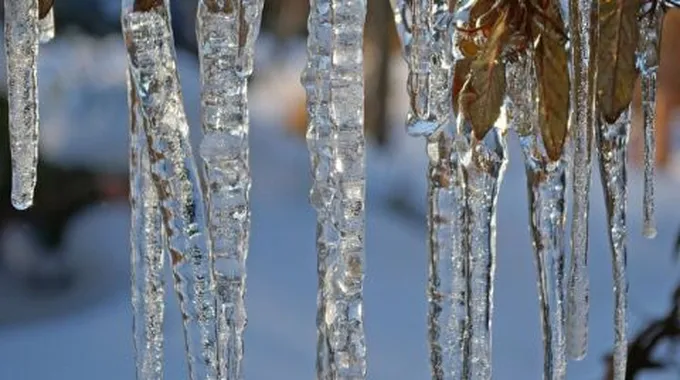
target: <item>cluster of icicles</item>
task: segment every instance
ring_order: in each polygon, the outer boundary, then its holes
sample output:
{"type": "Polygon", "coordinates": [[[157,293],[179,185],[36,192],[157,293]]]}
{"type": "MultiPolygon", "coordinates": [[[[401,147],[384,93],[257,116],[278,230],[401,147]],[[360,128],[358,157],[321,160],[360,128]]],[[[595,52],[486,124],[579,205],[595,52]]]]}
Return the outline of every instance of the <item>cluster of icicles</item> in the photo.
{"type": "MultiPolygon", "coordinates": [[[[130,166],[132,217],[132,293],[137,379],[163,378],[163,268],[167,253],[183,317],[187,359],[191,379],[242,379],[245,280],[250,222],[247,82],[253,68],[253,52],[264,0],[198,0],[197,20],[201,77],[202,141],[200,147],[202,178],[192,152],[177,70],[168,0],[122,0],[122,24],[129,62],[130,166]]],[[[429,162],[429,235],[428,333],[432,379],[490,379],[497,194],[507,161],[505,124],[494,117],[480,137],[470,112],[458,112],[454,103],[456,70],[468,38],[481,46],[494,36],[476,35],[470,22],[476,5],[485,0],[393,0],[394,16],[409,68],[408,90],[411,99],[407,122],[408,133],[426,137],[429,162]]],[[[533,65],[532,51],[540,42],[503,63],[504,92],[500,93],[508,124],[520,138],[527,176],[531,229],[538,276],[546,379],[565,379],[567,357],[582,359],[586,353],[588,312],[587,227],[592,148],[596,143],[606,201],[614,276],[616,341],[613,359],[613,379],[626,379],[626,153],[630,122],[629,103],[614,121],[601,118],[595,101],[597,65],[592,43],[598,39],[599,1],[570,0],[567,26],[571,76],[569,145],[557,156],[547,147],[541,124],[540,65],[533,65]],[[567,176],[572,173],[573,215],[569,273],[565,275],[565,232],[567,176]]],[[[308,62],[302,76],[309,116],[307,137],[314,183],[309,199],[317,211],[318,295],[317,379],[364,379],[367,371],[362,309],[364,237],[363,31],[367,0],[310,0],[308,62]]],[[[51,0],[4,0],[12,161],[12,202],[17,209],[30,208],[36,183],[38,152],[37,54],[39,45],[55,35],[51,0]]],[[[633,24],[640,35],[634,64],[642,82],[645,147],[644,235],[654,237],[653,208],[654,111],[660,28],[665,9],[675,3],[619,1],[613,17],[621,17],[626,3],[646,8],[633,24]]],[[[516,0],[508,4],[526,7],[540,3],[516,0]]],[[[487,1],[491,8],[504,2],[487,1]]],[[[465,83],[479,79],[469,74],[465,83]]]]}

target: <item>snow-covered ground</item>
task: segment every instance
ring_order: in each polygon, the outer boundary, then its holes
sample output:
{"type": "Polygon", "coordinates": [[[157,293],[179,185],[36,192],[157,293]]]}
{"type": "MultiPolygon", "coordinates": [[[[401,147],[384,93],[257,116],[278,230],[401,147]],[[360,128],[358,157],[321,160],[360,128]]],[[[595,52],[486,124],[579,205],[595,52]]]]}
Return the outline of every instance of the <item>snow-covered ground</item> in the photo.
{"type": "MultiPolygon", "coordinates": [[[[306,201],[310,183],[305,142],[285,134],[278,122],[302,91],[297,84],[303,60],[299,47],[291,47],[292,60],[274,62],[258,71],[259,82],[253,85],[251,143],[252,176],[252,237],[248,268],[248,305],[249,323],[246,335],[245,377],[254,380],[314,379],[316,276],[314,240],[316,216],[306,201]]],[[[74,264],[80,269],[77,296],[39,302],[6,285],[0,292],[0,315],[13,312],[21,317],[0,326],[0,380],[75,379],[118,380],[134,378],[129,291],[128,236],[129,216],[125,205],[101,205],[77,217],[69,230],[67,246],[74,264]],[[17,308],[31,309],[22,313],[17,308]]],[[[404,136],[398,128],[390,152],[368,151],[367,272],[365,291],[365,318],[369,358],[369,380],[412,380],[429,378],[425,333],[426,307],[425,297],[426,269],[425,224],[399,217],[388,205],[388,197],[400,196],[424,210],[425,179],[422,141],[404,136]]],[[[117,37],[95,45],[84,39],[77,45],[57,42],[45,48],[41,77],[44,154],[66,164],[84,160],[100,167],[123,169],[127,162],[127,122],[123,46],[117,37]],[[63,94],[86,77],[96,78],[102,85],[88,86],[82,97],[63,94]],[[85,100],[93,108],[77,117],[67,110],[85,100]],[[93,71],[94,62],[101,66],[93,71]]],[[[510,139],[511,161],[501,190],[498,218],[498,255],[494,316],[494,378],[501,380],[541,379],[542,360],[538,305],[532,254],[529,238],[524,176],[516,140],[510,139]]],[[[677,211],[679,180],[660,175],[658,179],[658,237],[652,241],[641,238],[641,177],[636,171],[630,175],[629,229],[630,319],[631,333],[668,309],[671,290],[679,278],[670,253],[680,217],[677,211]]],[[[593,185],[591,216],[591,326],[589,355],[583,362],[569,363],[569,379],[600,380],[604,372],[602,357],[613,343],[613,307],[611,273],[601,190],[597,176],[593,185]]],[[[166,339],[166,379],[186,379],[180,319],[175,298],[168,287],[166,339]]],[[[181,74],[189,117],[198,138],[198,80],[196,63],[182,55],[181,74]]],[[[395,68],[394,122],[399,124],[405,111],[403,64],[395,68]]],[[[677,379],[677,372],[663,376],[646,375],[644,379],[677,379]]]]}

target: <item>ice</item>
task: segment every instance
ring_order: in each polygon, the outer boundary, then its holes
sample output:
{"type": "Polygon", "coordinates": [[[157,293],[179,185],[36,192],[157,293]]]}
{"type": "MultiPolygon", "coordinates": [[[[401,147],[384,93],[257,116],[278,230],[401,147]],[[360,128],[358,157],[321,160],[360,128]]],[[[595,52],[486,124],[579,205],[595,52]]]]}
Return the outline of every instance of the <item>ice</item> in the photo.
{"type": "Polygon", "coordinates": [[[571,254],[567,290],[567,351],[570,357],[579,360],[586,356],[588,340],[589,296],[588,259],[588,227],[589,199],[592,164],[592,153],[594,122],[594,62],[591,56],[591,16],[593,2],[589,0],[569,0],[569,29],[570,33],[572,81],[571,100],[574,110],[570,128],[573,148],[572,157],[572,184],[573,188],[571,230],[571,254]]]}
{"type": "Polygon", "coordinates": [[[217,311],[219,346],[219,368],[222,378],[233,380],[242,379],[243,339],[247,318],[244,300],[246,288],[246,260],[249,246],[250,214],[249,194],[251,185],[248,143],[249,117],[247,91],[248,79],[253,69],[253,52],[261,17],[263,1],[240,1],[237,8],[227,9],[218,1],[203,0],[199,3],[197,28],[202,90],[201,102],[203,135],[200,150],[207,182],[207,195],[209,214],[209,227],[211,236],[218,301],[217,311]]]}
{"type": "Polygon", "coordinates": [[[209,235],[201,185],[188,136],[189,130],[182,102],[182,96],[177,75],[173,42],[166,6],[161,5],[151,9],[133,12],[124,7],[122,21],[132,79],[139,98],[143,114],[148,123],[145,129],[150,158],[151,176],[158,193],[168,241],[168,248],[173,269],[175,290],[179,298],[184,321],[186,348],[191,380],[217,378],[215,309],[216,303],[209,235]]]}
{"type": "Polygon", "coordinates": [[[55,34],[55,29],[54,8],[52,7],[45,17],[39,20],[39,39],[40,43],[46,43],[50,41],[54,38],[55,34]]]}
{"type": "Polygon", "coordinates": [[[158,195],[152,181],[143,115],[132,82],[128,80],[130,117],[130,193],[131,215],[130,240],[132,289],[131,293],[133,312],[133,330],[136,361],[137,379],[161,380],[163,376],[163,323],[165,302],[164,297],[164,281],[163,276],[165,240],[163,232],[163,224],[158,195]]]}
{"type": "Polygon", "coordinates": [[[540,137],[537,103],[535,102],[537,91],[536,75],[529,57],[524,57],[511,64],[507,70],[508,95],[507,110],[511,126],[517,131],[524,158],[524,163],[527,179],[528,202],[530,218],[530,231],[537,269],[540,308],[544,350],[544,379],[566,379],[566,359],[564,293],[564,228],[566,213],[566,172],[568,164],[564,158],[554,162],[550,160],[546,153],[540,137]]]}
{"type": "Polygon", "coordinates": [[[310,2],[308,49],[308,63],[302,75],[302,83],[307,92],[307,107],[309,118],[307,137],[314,183],[310,195],[310,200],[318,215],[317,233],[318,277],[319,285],[317,319],[318,336],[317,351],[317,379],[363,379],[366,375],[366,350],[363,321],[364,235],[365,160],[364,155],[365,144],[363,126],[363,28],[367,6],[364,0],[341,3],[324,0],[310,2]]]}
{"type": "Polygon", "coordinates": [[[39,125],[37,75],[37,65],[39,41],[38,0],[5,0],[4,6],[5,14],[5,46],[7,58],[7,82],[9,110],[10,145],[12,160],[12,182],[11,201],[15,208],[21,210],[29,208],[33,203],[33,195],[36,185],[37,178],[39,125]]]}
{"type": "Polygon", "coordinates": [[[602,120],[597,131],[598,152],[602,185],[604,191],[608,225],[608,231],[612,260],[614,295],[615,302],[614,313],[615,343],[613,357],[613,380],[622,380],[626,379],[626,366],[628,351],[627,332],[628,294],[628,282],[626,273],[627,255],[627,231],[626,218],[627,196],[627,173],[626,169],[630,123],[630,111],[626,110],[619,117],[615,123],[609,124],[602,120]]]}

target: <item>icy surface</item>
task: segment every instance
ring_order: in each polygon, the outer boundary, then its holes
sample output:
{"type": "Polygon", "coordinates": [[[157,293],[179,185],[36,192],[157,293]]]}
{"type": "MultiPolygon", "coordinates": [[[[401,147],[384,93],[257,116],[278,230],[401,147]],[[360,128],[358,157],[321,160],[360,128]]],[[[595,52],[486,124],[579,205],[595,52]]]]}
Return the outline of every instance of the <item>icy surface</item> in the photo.
{"type": "Polygon", "coordinates": [[[55,27],[54,8],[52,8],[47,14],[44,18],[40,19],[38,24],[39,30],[39,39],[40,43],[46,43],[50,41],[54,38],[55,34],[55,27]]]}
{"type": "Polygon", "coordinates": [[[12,159],[12,180],[11,201],[15,208],[22,210],[31,206],[33,202],[33,195],[37,179],[38,149],[38,141],[39,127],[37,74],[39,39],[38,0],[5,0],[4,6],[5,16],[5,47],[7,58],[7,82],[9,108],[10,148],[12,159]]]}
{"type": "MultiPolygon", "coordinates": [[[[255,185],[252,190],[252,237],[249,257],[247,355],[243,370],[245,378],[293,380],[314,378],[316,289],[315,214],[308,205],[309,161],[304,142],[288,136],[280,122],[303,93],[298,78],[305,56],[304,43],[291,46],[290,60],[258,63],[263,75],[251,85],[251,172],[255,185]]],[[[99,205],[74,219],[66,238],[66,249],[78,274],[75,292],[56,299],[30,299],[4,276],[0,277],[0,379],[116,380],[133,378],[135,371],[132,348],[129,267],[129,213],[124,205],[99,205]],[[41,357],[42,366],[33,365],[34,357],[41,357]],[[16,317],[30,314],[43,319],[16,317]]],[[[408,102],[404,91],[393,91],[390,116],[395,129],[393,144],[386,152],[367,144],[367,261],[365,291],[365,323],[370,352],[370,378],[375,380],[430,379],[425,323],[428,305],[424,297],[428,269],[425,226],[428,158],[423,152],[423,141],[400,134],[408,102]],[[412,219],[394,211],[385,200],[397,197],[413,206],[418,214],[412,219]]],[[[60,90],[41,103],[44,155],[66,165],[83,162],[105,168],[128,168],[128,129],[125,82],[125,49],[119,35],[99,40],[59,33],[55,41],[41,48],[41,91],[57,85],[60,90]],[[76,91],[65,85],[81,84],[88,80],[88,98],[71,99],[76,91]],[[83,55],[99,65],[73,65],[83,55]],[[84,119],[73,115],[86,110],[84,119]]],[[[493,351],[494,380],[540,379],[543,366],[535,267],[528,253],[532,250],[528,224],[525,171],[518,142],[512,135],[508,140],[510,160],[498,202],[497,239],[499,250],[495,288],[493,351]]],[[[659,172],[656,190],[658,237],[650,241],[633,232],[629,235],[630,333],[640,330],[650,320],[665,313],[678,276],[669,256],[677,229],[678,178],[659,172]]],[[[604,356],[611,351],[613,341],[611,259],[608,253],[604,205],[600,186],[593,186],[591,249],[591,299],[589,354],[582,362],[570,362],[568,379],[600,379],[605,371],[604,356]]],[[[165,333],[166,380],[186,379],[181,318],[175,297],[167,297],[165,333]]],[[[190,124],[199,128],[199,79],[197,64],[190,55],[178,51],[178,62],[190,124]]],[[[629,198],[632,205],[642,203],[642,172],[629,172],[629,198]]],[[[400,57],[394,57],[394,88],[404,88],[407,68],[400,57]]],[[[677,380],[676,371],[642,373],[641,380],[677,380]]],[[[628,229],[641,231],[641,207],[630,207],[628,229]]],[[[192,138],[197,153],[201,135],[197,129],[192,138]]]]}
{"type": "Polygon", "coordinates": [[[128,51],[130,68],[146,123],[146,137],[149,150],[151,174],[158,193],[165,224],[168,248],[173,269],[175,290],[180,300],[185,328],[185,338],[191,380],[210,379],[217,377],[216,348],[215,299],[209,238],[200,181],[188,137],[189,128],[183,108],[181,91],[176,71],[173,41],[168,18],[166,14],[167,8],[158,7],[150,11],[124,13],[122,22],[128,51]]]}

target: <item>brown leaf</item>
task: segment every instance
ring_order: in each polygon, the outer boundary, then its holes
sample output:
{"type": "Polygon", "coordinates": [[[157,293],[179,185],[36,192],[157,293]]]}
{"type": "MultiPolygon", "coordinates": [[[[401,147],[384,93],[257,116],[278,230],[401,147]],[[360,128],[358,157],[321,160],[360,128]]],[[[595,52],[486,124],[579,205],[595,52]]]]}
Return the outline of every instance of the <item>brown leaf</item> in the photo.
{"type": "Polygon", "coordinates": [[[561,28],[562,23],[559,5],[556,0],[550,0],[550,4],[544,9],[545,15],[534,14],[530,24],[531,38],[534,42],[534,63],[536,71],[538,90],[539,125],[546,153],[551,160],[557,160],[561,157],[568,129],[569,118],[570,84],[568,69],[568,57],[564,32],[561,28]],[[546,22],[545,16],[550,18],[552,22],[546,22]]]}
{"type": "Polygon", "coordinates": [[[133,5],[133,10],[136,12],[147,12],[152,10],[152,9],[163,5],[163,0],[135,0],[134,7],[133,5]]]}
{"type": "Polygon", "coordinates": [[[39,19],[42,19],[47,16],[48,12],[49,13],[53,6],[55,0],[40,0],[39,3],[39,19]]]}
{"type": "Polygon", "coordinates": [[[453,73],[454,73],[452,89],[452,101],[453,105],[454,113],[458,113],[460,101],[460,94],[469,76],[472,59],[468,58],[464,58],[456,61],[453,73]]]}
{"type": "Polygon", "coordinates": [[[609,123],[614,123],[623,111],[628,108],[633,96],[634,82],[636,77],[635,56],[638,38],[637,12],[639,5],[638,0],[599,0],[599,33],[597,55],[597,104],[604,119],[609,123]]]}
{"type": "Polygon", "coordinates": [[[510,32],[507,26],[507,10],[503,10],[490,30],[490,34],[478,56],[471,62],[468,77],[460,93],[459,104],[463,115],[470,123],[477,139],[482,139],[500,116],[500,111],[504,101],[506,85],[505,80],[505,69],[503,64],[500,60],[500,55],[510,37],[510,32]]]}

